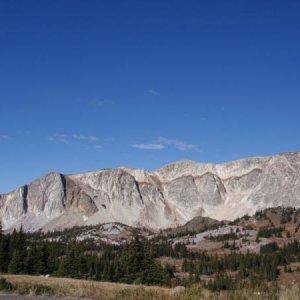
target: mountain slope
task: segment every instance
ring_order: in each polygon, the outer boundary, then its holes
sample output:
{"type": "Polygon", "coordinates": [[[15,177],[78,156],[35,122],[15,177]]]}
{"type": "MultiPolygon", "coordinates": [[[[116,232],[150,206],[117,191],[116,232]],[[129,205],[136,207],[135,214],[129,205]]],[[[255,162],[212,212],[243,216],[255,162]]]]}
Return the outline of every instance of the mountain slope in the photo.
{"type": "Polygon", "coordinates": [[[272,157],[250,158],[222,164],[204,164],[191,161],[184,161],[173,163],[154,172],[125,168],[109,169],[74,175],[64,175],[56,173],[47,174],[31,183],[0,197],[0,216],[4,229],[11,229],[22,225],[25,230],[32,231],[40,229],[46,230],[61,229],[78,225],[92,225],[111,222],[118,222],[133,226],[160,229],[182,225],[199,215],[205,216],[220,220],[232,220],[245,214],[253,214],[257,211],[268,207],[285,206],[300,207],[300,152],[280,154],[272,157]]]}

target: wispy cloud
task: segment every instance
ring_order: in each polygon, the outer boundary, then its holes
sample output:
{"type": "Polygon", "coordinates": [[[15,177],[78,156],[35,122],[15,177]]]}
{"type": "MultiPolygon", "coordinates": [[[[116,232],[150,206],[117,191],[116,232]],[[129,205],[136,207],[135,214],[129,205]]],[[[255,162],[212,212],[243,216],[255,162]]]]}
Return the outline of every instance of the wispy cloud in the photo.
{"type": "Polygon", "coordinates": [[[99,140],[99,138],[95,136],[87,135],[78,134],[74,134],[73,133],[72,138],[79,141],[84,141],[92,143],[100,141],[99,140]]]}
{"type": "Polygon", "coordinates": [[[161,150],[165,148],[166,147],[162,144],[132,144],[134,145],[130,145],[134,148],[146,150],[161,150]]]}
{"type": "Polygon", "coordinates": [[[12,139],[11,136],[4,134],[0,134],[0,140],[8,140],[12,139]]]}
{"type": "Polygon", "coordinates": [[[150,150],[162,150],[168,147],[170,147],[180,151],[194,151],[201,152],[201,150],[198,145],[186,142],[181,140],[175,139],[171,139],[163,137],[158,137],[155,142],[149,143],[143,143],[135,144],[131,145],[131,147],[139,149],[150,150]]]}
{"type": "Polygon", "coordinates": [[[65,143],[63,144],[68,144],[68,136],[65,134],[56,134],[58,133],[54,134],[50,136],[47,137],[47,140],[54,142],[65,143]]]}
{"type": "Polygon", "coordinates": [[[96,99],[94,100],[93,100],[89,103],[95,107],[99,107],[97,108],[103,107],[107,105],[111,105],[115,104],[115,102],[111,100],[103,99],[96,99]]]}
{"type": "Polygon", "coordinates": [[[153,96],[157,96],[159,94],[156,90],[152,89],[150,89],[149,88],[148,93],[153,96]]]}
{"type": "Polygon", "coordinates": [[[184,141],[176,139],[171,139],[163,137],[159,137],[158,140],[158,142],[164,145],[173,147],[178,150],[183,151],[188,151],[192,150],[197,151],[201,151],[198,145],[194,144],[188,143],[184,141]]]}
{"type": "Polygon", "coordinates": [[[106,143],[110,141],[113,141],[113,139],[109,139],[101,140],[101,139],[97,137],[92,135],[74,134],[65,134],[57,133],[47,137],[47,140],[58,143],[61,143],[69,145],[70,144],[78,143],[87,148],[92,149],[98,150],[103,148],[104,147],[100,144],[103,143],[101,142],[106,143]]]}

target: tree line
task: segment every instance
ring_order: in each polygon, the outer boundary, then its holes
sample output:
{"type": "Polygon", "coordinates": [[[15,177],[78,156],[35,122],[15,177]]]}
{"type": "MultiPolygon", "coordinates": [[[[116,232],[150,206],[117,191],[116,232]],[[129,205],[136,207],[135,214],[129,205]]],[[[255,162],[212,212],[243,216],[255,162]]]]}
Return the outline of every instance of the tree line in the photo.
{"type": "Polygon", "coordinates": [[[123,246],[115,246],[103,244],[99,245],[93,245],[89,243],[78,242],[74,237],[66,243],[59,241],[44,239],[43,233],[35,234],[26,234],[22,229],[19,231],[14,230],[11,234],[4,234],[0,231],[0,272],[5,273],[20,274],[43,275],[49,274],[53,276],[66,277],[82,279],[88,279],[129,283],[156,284],[167,284],[170,277],[170,273],[155,261],[155,257],[149,242],[141,237],[135,236],[131,242],[123,246]]]}
{"type": "Polygon", "coordinates": [[[212,255],[206,252],[198,251],[191,251],[182,243],[172,244],[168,238],[149,240],[137,235],[124,245],[112,245],[90,241],[78,241],[75,236],[70,235],[67,240],[61,240],[40,232],[36,233],[25,233],[22,228],[18,231],[14,230],[11,234],[3,234],[0,229],[0,272],[16,274],[49,275],[54,276],[117,282],[156,285],[170,285],[174,279],[174,269],[168,265],[163,267],[156,258],[164,256],[182,259],[182,271],[188,272],[189,277],[181,282],[176,281],[177,284],[190,284],[201,281],[201,275],[209,275],[215,278],[206,287],[213,289],[230,289],[248,285],[256,285],[264,282],[276,280],[279,272],[279,266],[286,266],[291,262],[300,261],[300,241],[295,241],[280,248],[274,243],[262,246],[260,254],[248,252],[244,254],[236,252],[223,256],[212,255]],[[233,278],[228,274],[234,274],[233,278]]]}
{"type": "Polygon", "coordinates": [[[199,253],[197,259],[193,260],[185,259],[182,266],[183,271],[189,272],[191,281],[196,282],[201,281],[201,275],[215,275],[215,279],[207,285],[212,289],[223,289],[226,285],[228,289],[237,288],[248,286],[254,287],[263,283],[276,280],[279,274],[279,266],[286,266],[292,262],[300,261],[300,242],[295,240],[281,248],[278,247],[276,243],[271,243],[261,247],[260,254],[248,252],[244,254],[235,252],[221,257],[210,255],[205,252],[199,253]],[[235,275],[231,278],[228,274],[230,273],[235,275]]]}

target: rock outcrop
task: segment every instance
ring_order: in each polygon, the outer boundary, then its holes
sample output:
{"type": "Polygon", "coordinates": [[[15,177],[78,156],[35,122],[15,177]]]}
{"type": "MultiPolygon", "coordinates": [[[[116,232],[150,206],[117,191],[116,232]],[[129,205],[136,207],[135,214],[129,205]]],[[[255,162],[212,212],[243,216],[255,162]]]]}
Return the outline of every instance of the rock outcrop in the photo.
{"type": "Polygon", "coordinates": [[[285,153],[271,157],[251,158],[220,164],[204,164],[191,161],[184,161],[173,163],[154,172],[124,168],[99,170],[101,171],[72,175],[64,175],[56,173],[51,173],[36,180],[5,195],[0,195],[0,216],[3,228],[7,230],[22,226],[27,231],[60,229],[77,225],[92,225],[113,222],[118,222],[133,226],[161,229],[182,225],[199,215],[221,220],[231,220],[245,214],[253,214],[257,211],[268,207],[281,206],[300,207],[300,153],[285,153]]]}

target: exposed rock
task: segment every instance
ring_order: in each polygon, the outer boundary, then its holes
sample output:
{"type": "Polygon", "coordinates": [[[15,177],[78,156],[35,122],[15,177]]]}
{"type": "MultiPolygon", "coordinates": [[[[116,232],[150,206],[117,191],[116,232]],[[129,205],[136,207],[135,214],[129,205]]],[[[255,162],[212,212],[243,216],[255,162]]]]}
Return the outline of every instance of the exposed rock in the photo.
{"type": "Polygon", "coordinates": [[[198,193],[202,203],[206,203],[209,205],[217,206],[223,203],[226,195],[226,190],[221,180],[218,176],[211,173],[205,173],[204,175],[195,178],[195,185],[196,183],[198,193]]]}
{"type": "Polygon", "coordinates": [[[202,205],[196,185],[194,179],[194,177],[190,176],[184,176],[175,179],[164,185],[163,193],[165,198],[170,200],[171,203],[176,207],[179,214],[179,220],[181,224],[185,223],[193,217],[197,215],[201,214],[202,205]]]}
{"type": "Polygon", "coordinates": [[[44,214],[48,218],[57,217],[65,211],[65,190],[63,182],[63,176],[57,173],[50,173],[45,176],[38,179],[34,181],[28,185],[27,202],[27,212],[31,213],[35,215],[44,214]]]}
{"type": "Polygon", "coordinates": [[[68,177],[66,177],[66,208],[68,208],[73,212],[78,213],[82,213],[86,216],[90,216],[97,212],[98,210],[96,205],[91,197],[78,185],[71,179],[68,177]]]}
{"type": "Polygon", "coordinates": [[[3,228],[9,228],[15,224],[21,218],[26,214],[27,210],[27,186],[23,186],[5,195],[0,196],[0,206],[1,220],[3,224],[3,228]]]}
{"type": "Polygon", "coordinates": [[[0,216],[4,229],[10,229],[22,226],[25,230],[32,231],[40,229],[45,230],[61,229],[78,225],[92,225],[113,222],[119,222],[132,226],[146,227],[153,229],[161,229],[182,225],[199,215],[205,216],[220,220],[232,220],[245,214],[253,214],[258,210],[279,205],[300,207],[300,153],[285,153],[272,157],[252,158],[221,164],[203,164],[191,161],[183,161],[171,164],[152,173],[144,170],[138,170],[126,168],[110,169],[74,175],[62,175],[55,172],[42,177],[27,185],[0,197],[0,216]]]}

